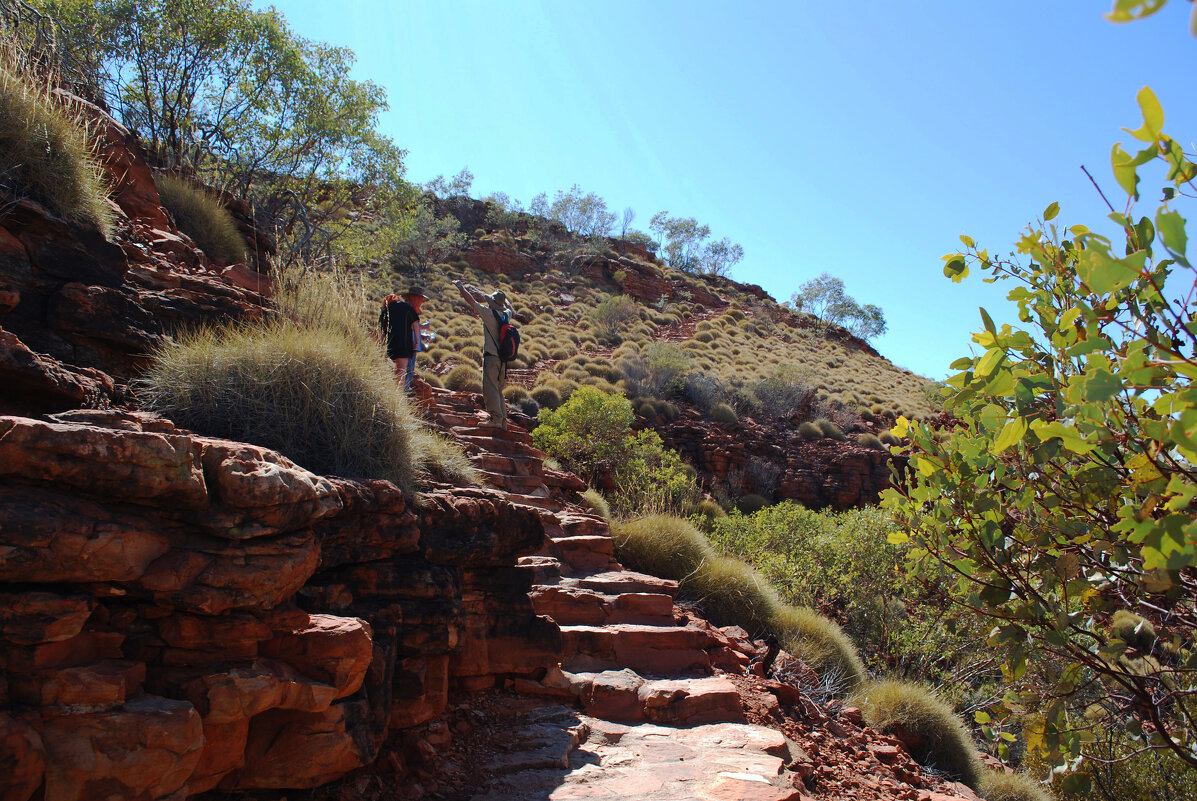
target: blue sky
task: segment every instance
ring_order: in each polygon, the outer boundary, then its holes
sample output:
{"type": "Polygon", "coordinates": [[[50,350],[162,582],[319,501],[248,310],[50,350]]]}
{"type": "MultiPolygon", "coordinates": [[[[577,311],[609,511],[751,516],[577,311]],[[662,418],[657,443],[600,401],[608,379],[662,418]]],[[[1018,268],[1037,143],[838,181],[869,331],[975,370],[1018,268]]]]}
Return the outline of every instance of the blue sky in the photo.
{"type": "MultiPolygon", "coordinates": [[[[999,320],[1014,321],[1003,287],[984,285],[977,274],[959,286],[943,278],[940,256],[957,248],[964,232],[995,253],[1007,253],[1023,227],[1053,201],[1061,202],[1060,222],[1100,226],[1107,210],[1079,166],[1086,165],[1118,208],[1124,202],[1109,170],[1112,143],[1131,139],[1120,127],[1139,127],[1135,92],[1151,84],[1168,114],[1166,129],[1191,150],[1197,124],[1192,78],[1197,72],[1197,42],[1187,33],[1191,4],[1174,0],[1154,18],[1123,26],[1103,20],[1110,0],[925,0],[921,2],[729,2],[654,0],[389,2],[385,0],[286,0],[274,3],[301,36],[352,48],[359,56],[354,76],[385,86],[390,104],[383,130],[408,151],[408,178],[420,182],[467,167],[475,174],[474,196],[503,191],[522,200],[577,184],[604,197],[616,212],[632,206],[642,229],[657,210],[695,218],[744,247],[746,257],[732,273],[785,301],[802,282],[825,271],[838,276],[855,299],[883,307],[890,331],[872,344],[895,363],[935,379],[946,376],[949,362],[969,352],[970,333],[980,327],[977,307],[983,305],[999,320]]],[[[1154,189],[1138,209],[1151,214],[1154,189]]]]}

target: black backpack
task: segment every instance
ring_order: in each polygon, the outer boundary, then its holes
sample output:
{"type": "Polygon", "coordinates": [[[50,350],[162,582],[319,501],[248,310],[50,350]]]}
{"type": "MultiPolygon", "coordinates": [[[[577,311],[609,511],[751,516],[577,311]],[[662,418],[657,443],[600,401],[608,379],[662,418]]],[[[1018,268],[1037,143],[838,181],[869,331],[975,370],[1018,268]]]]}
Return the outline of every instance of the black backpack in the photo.
{"type": "Polygon", "coordinates": [[[520,334],[518,329],[511,323],[508,315],[493,310],[499,329],[499,336],[496,344],[499,360],[505,364],[513,360],[517,356],[520,343],[520,334]]]}

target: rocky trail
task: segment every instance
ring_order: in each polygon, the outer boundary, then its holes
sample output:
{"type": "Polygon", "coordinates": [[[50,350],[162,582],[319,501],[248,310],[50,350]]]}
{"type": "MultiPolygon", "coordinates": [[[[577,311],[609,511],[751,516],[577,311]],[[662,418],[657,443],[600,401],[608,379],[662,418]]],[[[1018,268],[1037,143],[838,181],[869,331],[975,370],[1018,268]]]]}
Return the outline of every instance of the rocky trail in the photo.
{"type": "MultiPolygon", "coordinates": [[[[423,746],[440,753],[439,768],[422,774],[423,783],[400,790],[380,775],[358,777],[354,792],[380,797],[415,798],[423,795],[455,801],[529,801],[533,799],[733,799],[769,801],[854,798],[929,801],[976,797],[967,787],[942,780],[913,762],[897,739],[864,729],[859,711],[847,707],[830,714],[795,685],[744,673],[757,647],[741,629],[719,629],[676,606],[677,583],[623,569],[615,560],[607,522],[570,499],[583,487],[575,475],[550,469],[525,429],[512,423],[506,431],[486,426],[478,395],[429,387],[420,399],[430,423],[461,444],[491,486],[501,490],[512,504],[536,513],[547,535],[541,552],[519,558],[518,565],[536,576],[530,594],[535,612],[556,622],[562,631],[562,662],[538,680],[519,678],[457,704],[444,736],[423,746]]],[[[806,669],[790,659],[791,676],[806,669]]]]}

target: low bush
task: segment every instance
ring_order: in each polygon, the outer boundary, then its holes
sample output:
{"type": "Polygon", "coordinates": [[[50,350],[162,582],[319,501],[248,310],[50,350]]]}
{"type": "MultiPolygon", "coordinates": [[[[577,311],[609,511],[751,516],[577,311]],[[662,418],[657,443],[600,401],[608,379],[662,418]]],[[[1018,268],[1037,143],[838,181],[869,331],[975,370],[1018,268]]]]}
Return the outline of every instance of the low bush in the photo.
{"type": "Polygon", "coordinates": [[[856,441],[858,444],[871,449],[882,451],[888,450],[882,442],[876,435],[869,433],[863,433],[857,436],[856,441]]]}
{"type": "Polygon", "coordinates": [[[976,746],[964,724],[948,705],[931,691],[919,685],[901,681],[887,680],[866,687],[858,700],[867,722],[871,727],[883,732],[896,732],[907,743],[913,757],[919,762],[947,772],[973,789],[980,789],[983,770],[976,746]]]}
{"type": "Polygon", "coordinates": [[[981,778],[978,792],[988,801],[1053,801],[1053,796],[1043,785],[1024,773],[1007,773],[1003,771],[985,770],[981,778]]]}
{"type": "Polygon", "coordinates": [[[535,387],[529,395],[544,409],[556,409],[560,406],[562,402],[560,394],[558,390],[552,386],[544,385],[535,387]]]}
{"type": "Polygon", "coordinates": [[[524,399],[530,397],[529,391],[524,387],[518,384],[515,384],[504,387],[502,394],[505,400],[510,403],[518,403],[524,399]]]}
{"type": "Polygon", "coordinates": [[[1111,620],[1110,626],[1111,634],[1136,649],[1143,654],[1149,654],[1154,646],[1157,638],[1155,629],[1151,622],[1142,617],[1127,610],[1121,609],[1115,612],[1111,620]]]}
{"type": "Polygon", "coordinates": [[[731,424],[737,423],[739,418],[734,409],[728,403],[716,403],[711,407],[710,414],[711,420],[718,423],[731,424]]]}
{"type": "Polygon", "coordinates": [[[452,390],[478,393],[482,391],[481,375],[479,367],[471,364],[459,364],[450,370],[443,378],[444,387],[452,390]]]}
{"type": "Polygon", "coordinates": [[[718,626],[739,625],[756,638],[775,632],[776,620],[782,605],[775,592],[762,576],[741,560],[725,557],[711,557],[699,564],[694,571],[679,580],[679,596],[696,604],[708,620],[718,626]]]}
{"type": "Polygon", "coordinates": [[[525,397],[516,404],[521,412],[535,419],[539,415],[540,404],[532,397],[525,397]]]}
{"type": "Polygon", "coordinates": [[[679,581],[696,570],[706,562],[716,558],[717,554],[705,536],[691,522],[669,515],[653,515],[611,525],[616,557],[625,567],[659,577],[679,581]]]}
{"type": "Polygon", "coordinates": [[[5,195],[34,200],[62,218],[95,226],[107,236],[112,232],[113,214],[106,201],[107,191],[88,142],[87,130],[79,114],[73,113],[49,93],[49,82],[20,77],[0,62],[0,161],[4,166],[3,188],[5,195]]]}
{"type": "Polygon", "coordinates": [[[867,677],[867,672],[854,644],[836,623],[808,608],[784,605],[778,611],[774,619],[774,631],[785,649],[812,667],[836,695],[844,694],[859,687],[867,677]]]}
{"type": "Polygon", "coordinates": [[[246,243],[229,211],[208,191],[174,175],[160,174],[155,177],[155,182],[164,207],[171,213],[179,230],[187,235],[212,261],[228,264],[244,261],[246,252],[246,243]]]}
{"type": "Polygon", "coordinates": [[[884,444],[888,446],[897,446],[901,444],[901,439],[889,431],[883,431],[878,438],[884,444]]]}
{"type": "Polygon", "coordinates": [[[821,439],[823,435],[822,431],[816,423],[811,421],[805,421],[799,424],[797,431],[798,435],[803,439],[807,441],[821,439]]]}
{"type": "Polygon", "coordinates": [[[838,441],[842,441],[846,440],[846,436],[838,425],[831,421],[826,419],[819,419],[814,421],[821,433],[822,437],[838,441]]]}
{"type": "Polygon", "coordinates": [[[599,491],[592,488],[589,488],[581,494],[593,512],[604,518],[611,520],[611,512],[610,507],[606,500],[599,491]]]}
{"type": "Polygon", "coordinates": [[[477,475],[459,449],[421,425],[401,392],[396,391],[391,366],[379,356],[376,345],[363,333],[356,337],[334,327],[301,328],[287,321],[260,327],[212,328],[181,336],[176,343],[158,349],[141,391],[146,407],[165,415],[181,426],[203,434],[247,442],[273,449],[315,473],[391,480],[412,497],[421,472],[472,481],[477,475]]]}
{"type": "Polygon", "coordinates": [[[708,499],[704,499],[697,504],[695,508],[694,513],[700,520],[705,530],[709,531],[716,521],[726,517],[727,513],[719,503],[713,500],[708,499]]]}
{"type": "Polygon", "coordinates": [[[769,506],[768,499],[758,494],[748,494],[739,498],[736,505],[738,510],[746,515],[751,515],[769,506]]]}

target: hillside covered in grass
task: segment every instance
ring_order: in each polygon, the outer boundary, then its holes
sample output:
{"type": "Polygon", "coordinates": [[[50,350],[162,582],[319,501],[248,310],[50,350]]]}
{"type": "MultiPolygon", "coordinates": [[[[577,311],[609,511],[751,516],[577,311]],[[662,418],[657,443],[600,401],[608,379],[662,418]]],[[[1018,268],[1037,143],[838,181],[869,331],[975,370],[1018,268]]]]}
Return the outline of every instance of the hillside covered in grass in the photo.
{"type": "MultiPolygon", "coordinates": [[[[884,454],[890,426],[897,417],[932,419],[938,412],[938,392],[934,382],[896,366],[850,332],[773,300],[758,287],[738,283],[726,277],[676,269],[644,243],[627,239],[577,235],[554,220],[530,214],[506,215],[495,201],[425,197],[446,237],[458,237],[438,262],[419,266],[398,258],[369,268],[373,297],[419,285],[429,297],[422,312],[438,335],[418,358],[420,373],[427,381],[457,389],[479,389],[483,329],[461,302],[452,281],[459,278],[489,291],[502,290],[513,303],[523,339],[520,353],[509,367],[506,393],[512,407],[533,419],[541,408],[557,408],[581,385],[625,395],[632,401],[641,426],[653,427],[697,469],[705,488],[730,505],[749,494],[772,500],[809,498],[796,488],[785,489],[785,474],[801,468],[804,453],[817,453],[820,464],[844,452],[867,451],[884,454]],[[723,442],[736,447],[760,443],[728,461],[723,442]]],[[[873,501],[858,494],[851,501],[873,501]]]]}

